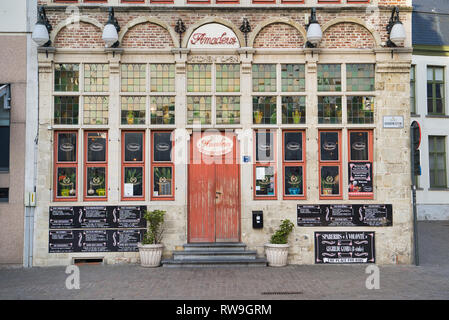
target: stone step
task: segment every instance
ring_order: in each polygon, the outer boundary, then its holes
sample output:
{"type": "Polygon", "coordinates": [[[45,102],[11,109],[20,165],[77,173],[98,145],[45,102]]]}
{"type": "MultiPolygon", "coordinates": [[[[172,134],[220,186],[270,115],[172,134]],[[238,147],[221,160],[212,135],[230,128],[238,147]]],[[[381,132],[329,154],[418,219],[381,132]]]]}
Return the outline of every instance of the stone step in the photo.
{"type": "Polygon", "coordinates": [[[247,259],[252,260],[256,259],[257,251],[249,250],[199,250],[177,251],[173,251],[173,260],[205,260],[209,259],[222,260],[226,259],[233,260],[242,260],[247,259]]]}
{"type": "Polygon", "coordinates": [[[194,268],[201,267],[266,267],[267,263],[266,259],[262,258],[258,258],[254,259],[236,259],[232,260],[228,259],[221,260],[217,259],[197,259],[175,260],[172,259],[168,260],[163,260],[162,263],[163,267],[179,268],[180,267],[190,267],[194,268]]]}
{"type": "Polygon", "coordinates": [[[246,248],[246,244],[242,243],[226,242],[216,242],[214,243],[191,243],[185,244],[183,245],[184,249],[184,251],[197,251],[212,250],[210,251],[227,250],[244,251],[246,248]]]}

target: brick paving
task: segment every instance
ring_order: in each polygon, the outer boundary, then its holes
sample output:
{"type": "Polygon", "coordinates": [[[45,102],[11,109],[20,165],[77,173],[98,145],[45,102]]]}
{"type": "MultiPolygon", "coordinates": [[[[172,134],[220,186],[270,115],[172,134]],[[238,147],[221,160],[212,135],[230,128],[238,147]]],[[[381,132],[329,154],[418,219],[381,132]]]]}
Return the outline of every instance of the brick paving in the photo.
{"type": "Polygon", "coordinates": [[[380,266],[380,290],[366,290],[365,281],[368,276],[365,272],[366,265],[320,265],[302,266],[292,265],[282,268],[182,268],[178,269],[166,268],[143,268],[137,265],[88,265],[80,266],[80,289],[67,290],[65,284],[66,278],[65,267],[54,267],[25,269],[19,268],[0,268],[0,299],[68,299],[72,300],[85,299],[124,299],[193,300],[200,299],[217,300],[231,300],[313,299],[449,299],[449,221],[441,222],[419,222],[420,266],[380,266]]]}

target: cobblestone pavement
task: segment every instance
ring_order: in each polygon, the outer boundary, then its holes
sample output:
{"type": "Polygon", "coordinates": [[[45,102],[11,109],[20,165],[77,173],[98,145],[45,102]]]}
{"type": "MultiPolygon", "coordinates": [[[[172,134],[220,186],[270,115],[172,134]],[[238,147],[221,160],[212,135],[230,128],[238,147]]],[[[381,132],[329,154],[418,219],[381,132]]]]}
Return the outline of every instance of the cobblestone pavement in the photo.
{"type": "Polygon", "coordinates": [[[341,266],[333,265],[289,266],[282,268],[201,268],[197,269],[143,268],[137,265],[90,265],[80,266],[80,290],[67,290],[65,284],[66,278],[65,267],[54,267],[25,269],[19,268],[0,268],[0,299],[126,299],[194,300],[199,299],[215,300],[220,299],[244,300],[294,299],[449,299],[449,221],[441,222],[419,222],[420,266],[380,266],[380,290],[366,290],[365,283],[368,276],[365,272],[366,265],[349,265],[341,266]]]}

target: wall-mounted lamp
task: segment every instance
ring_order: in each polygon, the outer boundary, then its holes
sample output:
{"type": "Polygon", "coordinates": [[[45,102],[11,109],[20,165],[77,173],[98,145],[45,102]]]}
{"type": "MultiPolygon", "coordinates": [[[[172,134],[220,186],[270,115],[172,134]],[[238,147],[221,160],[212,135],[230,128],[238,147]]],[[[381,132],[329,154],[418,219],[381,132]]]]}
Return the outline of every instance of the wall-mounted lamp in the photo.
{"type": "MultiPolygon", "coordinates": [[[[251,32],[251,27],[247,18],[243,18],[243,20],[242,24],[239,29],[244,35],[245,37],[245,47],[248,47],[248,41],[247,37],[249,32],[251,32]]],[[[248,56],[248,52],[246,50],[246,57],[248,56]]]]}
{"type": "Polygon", "coordinates": [[[102,38],[104,42],[105,42],[107,47],[113,48],[117,48],[119,46],[118,35],[119,30],[120,32],[120,27],[117,20],[114,15],[114,10],[111,6],[109,9],[109,17],[107,22],[103,30],[102,38]]]}
{"type": "MultiPolygon", "coordinates": [[[[186,31],[186,27],[181,18],[179,18],[175,26],[175,32],[179,34],[179,48],[183,47],[182,46],[182,34],[186,31]]],[[[180,52],[180,58],[182,55],[180,50],[180,52]]]]}
{"type": "Polygon", "coordinates": [[[386,42],[387,47],[392,47],[403,46],[406,38],[406,35],[404,27],[402,23],[399,18],[399,9],[398,7],[394,7],[392,11],[392,14],[388,24],[386,28],[389,36],[389,40],[386,42]]]}
{"type": "Polygon", "coordinates": [[[44,7],[40,6],[38,12],[38,19],[35,26],[32,34],[32,38],[35,43],[39,46],[45,47],[49,47],[51,45],[51,41],[49,37],[50,32],[52,31],[52,27],[48,20],[46,16],[46,13],[44,7]]]}
{"type": "Polygon", "coordinates": [[[316,8],[312,8],[310,20],[306,27],[307,27],[307,38],[306,47],[309,48],[316,48],[322,38],[322,33],[321,28],[317,20],[316,15],[316,8]]]}

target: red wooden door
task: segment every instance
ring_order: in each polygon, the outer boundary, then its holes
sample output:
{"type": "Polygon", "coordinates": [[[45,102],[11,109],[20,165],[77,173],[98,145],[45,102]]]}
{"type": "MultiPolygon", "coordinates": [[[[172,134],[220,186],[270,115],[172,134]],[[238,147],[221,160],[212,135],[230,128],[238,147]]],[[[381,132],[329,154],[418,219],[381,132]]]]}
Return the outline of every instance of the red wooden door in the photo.
{"type": "Polygon", "coordinates": [[[188,176],[189,228],[189,242],[238,242],[240,238],[240,192],[238,154],[237,140],[235,134],[223,133],[192,134],[190,152],[190,159],[188,176]]]}

